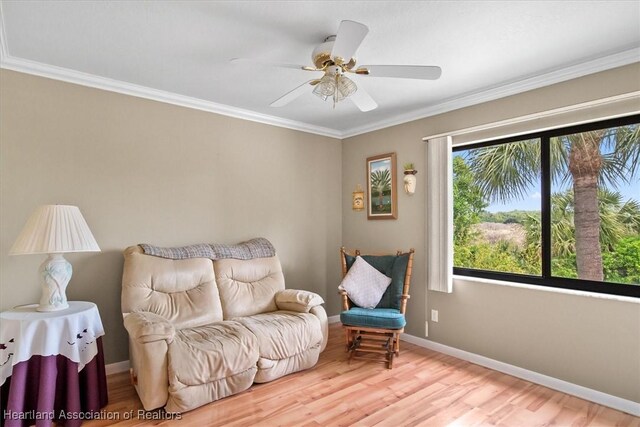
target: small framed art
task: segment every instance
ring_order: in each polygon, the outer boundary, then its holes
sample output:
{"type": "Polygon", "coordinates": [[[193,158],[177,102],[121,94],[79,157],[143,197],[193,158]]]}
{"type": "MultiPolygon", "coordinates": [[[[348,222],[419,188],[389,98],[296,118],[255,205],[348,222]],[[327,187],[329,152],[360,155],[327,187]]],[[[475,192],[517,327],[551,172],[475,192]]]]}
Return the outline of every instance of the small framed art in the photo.
{"type": "Polygon", "coordinates": [[[367,215],[368,219],[397,219],[397,193],[396,164],[396,153],[388,153],[367,158],[366,164],[367,172],[367,215]]]}

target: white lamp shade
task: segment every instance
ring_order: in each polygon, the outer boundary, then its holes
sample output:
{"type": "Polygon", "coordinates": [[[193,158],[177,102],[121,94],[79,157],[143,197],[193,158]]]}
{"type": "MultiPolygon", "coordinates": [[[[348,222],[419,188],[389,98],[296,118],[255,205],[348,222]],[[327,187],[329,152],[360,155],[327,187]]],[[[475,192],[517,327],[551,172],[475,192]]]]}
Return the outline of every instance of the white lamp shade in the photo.
{"type": "Polygon", "coordinates": [[[37,208],[31,216],[9,252],[10,255],[29,254],[48,254],[74,252],[93,252],[101,251],[78,207],[63,205],[45,205],[37,208]]]}

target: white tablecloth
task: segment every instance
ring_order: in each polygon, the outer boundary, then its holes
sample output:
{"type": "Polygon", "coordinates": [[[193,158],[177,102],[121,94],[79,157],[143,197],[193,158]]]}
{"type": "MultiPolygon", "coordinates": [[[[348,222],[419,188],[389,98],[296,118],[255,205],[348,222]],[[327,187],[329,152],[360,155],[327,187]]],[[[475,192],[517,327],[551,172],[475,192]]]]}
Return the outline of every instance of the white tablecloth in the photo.
{"type": "Polygon", "coordinates": [[[36,312],[37,304],[28,306],[19,307],[0,313],[0,386],[10,376],[14,365],[28,360],[35,355],[45,356],[62,355],[77,363],[79,371],[96,356],[98,351],[96,342],[97,338],[104,335],[104,331],[97,306],[92,302],[70,301],[68,309],[52,312],[36,312]]]}

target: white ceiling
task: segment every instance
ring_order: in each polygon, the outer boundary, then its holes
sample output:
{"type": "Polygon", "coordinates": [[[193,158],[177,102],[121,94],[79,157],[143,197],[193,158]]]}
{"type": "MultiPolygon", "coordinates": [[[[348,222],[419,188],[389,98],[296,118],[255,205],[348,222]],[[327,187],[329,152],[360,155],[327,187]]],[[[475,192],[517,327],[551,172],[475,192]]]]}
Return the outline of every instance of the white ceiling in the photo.
{"type": "Polygon", "coordinates": [[[268,123],[339,137],[344,137],[516,93],[614,67],[640,61],[640,1],[600,1],[243,1],[145,1],[1,1],[1,66],[13,69],[268,123]],[[311,51],[329,35],[334,34],[343,18],[366,24],[371,30],[356,54],[358,64],[439,65],[443,76],[437,81],[427,81],[356,76],[352,78],[378,102],[380,108],[363,114],[348,100],[335,106],[308,93],[282,108],[269,107],[270,102],[319,73],[272,67],[256,68],[228,62],[235,57],[311,65],[311,51]]]}

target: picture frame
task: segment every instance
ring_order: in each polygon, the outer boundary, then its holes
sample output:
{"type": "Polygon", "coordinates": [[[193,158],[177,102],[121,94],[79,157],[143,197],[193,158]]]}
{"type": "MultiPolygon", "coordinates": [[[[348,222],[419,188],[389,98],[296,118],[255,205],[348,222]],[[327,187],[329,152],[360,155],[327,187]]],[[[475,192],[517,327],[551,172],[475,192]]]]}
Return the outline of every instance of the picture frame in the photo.
{"type": "Polygon", "coordinates": [[[366,161],[367,179],[367,218],[371,220],[382,219],[397,219],[397,188],[396,165],[396,155],[395,152],[368,157],[366,161]]]}

